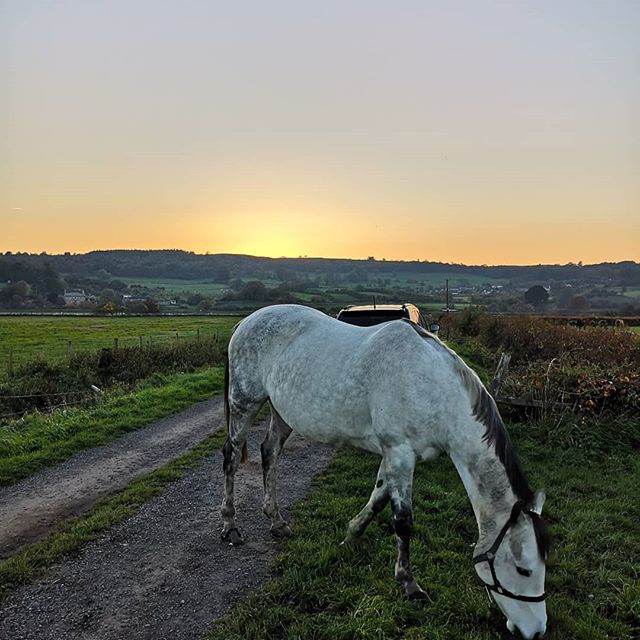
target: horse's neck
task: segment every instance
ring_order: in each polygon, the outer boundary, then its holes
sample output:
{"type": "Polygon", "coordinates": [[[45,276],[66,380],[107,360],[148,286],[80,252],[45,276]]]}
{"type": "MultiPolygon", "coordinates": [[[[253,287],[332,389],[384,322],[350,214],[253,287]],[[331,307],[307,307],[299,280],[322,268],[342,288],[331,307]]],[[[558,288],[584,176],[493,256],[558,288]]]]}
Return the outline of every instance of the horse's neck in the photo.
{"type": "Polygon", "coordinates": [[[479,534],[478,547],[484,547],[485,543],[493,540],[508,518],[516,499],[503,464],[498,458],[492,446],[489,446],[483,441],[471,450],[464,452],[451,452],[450,456],[461,478],[471,502],[478,526],[479,534]]]}

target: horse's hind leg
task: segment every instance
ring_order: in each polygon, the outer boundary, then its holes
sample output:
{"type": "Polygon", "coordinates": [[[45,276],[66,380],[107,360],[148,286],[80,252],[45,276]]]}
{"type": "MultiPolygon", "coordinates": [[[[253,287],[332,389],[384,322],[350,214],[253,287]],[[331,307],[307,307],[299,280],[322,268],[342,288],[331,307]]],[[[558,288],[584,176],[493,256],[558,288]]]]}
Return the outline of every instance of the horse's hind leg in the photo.
{"type": "Polygon", "coordinates": [[[261,447],[264,485],[264,496],[263,511],[271,520],[271,534],[277,537],[285,537],[292,534],[289,526],[282,516],[278,505],[276,483],[278,457],[284,445],[292,430],[272,406],[270,426],[261,447]]]}
{"type": "Polygon", "coordinates": [[[410,599],[423,600],[429,599],[427,594],[417,583],[412,574],[409,557],[410,538],[412,533],[413,525],[411,495],[414,469],[415,465],[415,453],[408,447],[396,447],[385,452],[383,462],[386,473],[393,516],[393,524],[397,542],[397,559],[395,567],[395,577],[404,589],[406,594],[410,599]]]}
{"type": "Polygon", "coordinates": [[[377,514],[382,511],[389,501],[389,493],[384,462],[384,459],[380,465],[378,472],[375,486],[368,502],[361,512],[349,522],[344,543],[351,544],[358,542],[361,537],[370,523],[377,514]]]}
{"type": "Polygon", "coordinates": [[[234,478],[242,457],[242,451],[254,418],[264,402],[264,398],[255,402],[248,403],[240,409],[232,401],[229,413],[229,433],[223,448],[223,454],[224,458],[223,465],[225,480],[225,493],[221,509],[223,521],[222,539],[233,544],[242,544],[242,539],[240,533],[235,524],[234,489],[234,478]]]}

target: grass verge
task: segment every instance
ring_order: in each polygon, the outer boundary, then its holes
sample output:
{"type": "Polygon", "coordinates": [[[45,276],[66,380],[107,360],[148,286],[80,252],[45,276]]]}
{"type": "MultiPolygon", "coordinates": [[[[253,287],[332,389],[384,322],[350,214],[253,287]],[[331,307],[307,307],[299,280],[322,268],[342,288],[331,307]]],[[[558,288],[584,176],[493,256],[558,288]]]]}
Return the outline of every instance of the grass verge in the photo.
{"type": "Polygon", "coordinates": [[[145,502],[161,494],[166,485],[179,479],[186,470],[196,465],[206,456],[216,449],[221,447],[226,437],[226,430],[221,430],[208,437],[191,450],[157,470],[145,475],[134,481],[121,491],[97,504],[91,511],[81,517],[69,521],[58,530],[42,541],[29,546],[12,557],[0,562],[0,603],[4,600],[20,586],[28,583],[44,573],[51,565],[65,556],[76,551],[88,542],[95,539],[100,532],[123,521],[136,513],[145,502]]]}
{"type": "MultiPolygon", "coordinates": [[[[432,602],[420,607],[404,599],[393,578],[395,544],[388,525],[388,510],[371,524],[360,549],[340,547],[348,521],[368,499],[379,461],[376,456],[348,451],[337,455],[314,485],[310,496],[294,510],[295,537],[287,544],[278,561],[275,580],[250,597],[212,627],[209,640],[289,638],[322,640],[386,638],[469,640],[510,639],[502,614],[489,602],[472,569],[471,556],[477,533],[472,511],[459,479],[447,456],[417,468],[414,485],[415,533],[412,543],[412,560],[416,577],[431,596],[432,602]]],[[[632,450],[620,450],[612,455],[566,447],[546,448],[533,427],[510,428],[535,488],[545,485],[548,497],[545,511],[556,537],[548,566],[548,638],[572,640],[637,639],[640,612],[639,537],[633,500],[640,482],[640,461],[632,450]]]]}
{"type": "Polygon", "coordinates": [[[149,379],[142,388],[133,393],[111,392],[96,407],[69,409],[48,414],[31,414],[23,420],[13,422],[0,429],[0,486],[5,486],[27,477],[39,470],[63,461],[82,449],[107,444],[125,433],[143,427],[160,418],[177,413],[198,401],[206,399],[223,390],[223,368],[219,367],[186,374],[156,375],[149,379]]]}

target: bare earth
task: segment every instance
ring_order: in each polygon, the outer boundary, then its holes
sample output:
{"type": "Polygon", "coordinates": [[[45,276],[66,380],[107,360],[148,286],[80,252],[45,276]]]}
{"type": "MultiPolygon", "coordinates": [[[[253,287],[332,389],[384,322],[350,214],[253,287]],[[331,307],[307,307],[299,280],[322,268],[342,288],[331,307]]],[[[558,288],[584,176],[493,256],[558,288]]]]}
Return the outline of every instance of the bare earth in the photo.
{"type": "MultiPolygon", "coordinates": [[[[85,546],[77,556],[55,566],[45,579],[20,589],[0,609],[0,639],[111,640],[130,638],[172,640],[202,638],[211,623],[251,590],[261,585],[269,576],[269,569],[278,547],[269,534],[269,522],[261,513],[262,485],[259,444],[264,434],[264,424],[252,430],[249,442],[250,462],[240,467],[236,482],[237,521],[247,543],[233,548],[220,540],[219,506],[222,500],[222,454],[217,451],[168,487],[163,495],[146,503],[137,514],[106,532],[96,541],[85,546]]],[[[287,443],[279,464],[279,497],[284,512],[306,492],[313,476],[323,468],[331,453],[331,449],[293,435],[287,443]]],[[[204,435],[211,430],[214,417],[221,423],[219,400],[195,406],[191,415],[196,423],[202,418],[206,424],[204,435]]],[[[123,471],[110,470],[106,477],[121,476],[131,466],[123,462],[123,471]]],[[[122,438],[141,437],[146,430],[122,438]]],[[[3,492],[0,498],[4,505],[7,498],[3,492]]]]}
{"type": "Polygon", "coordinates": [[[43,471],[15,485],[0,489],[0,558],[13,554],[22,546],[36,541],[47,535],[55,526],[68,517],[82,514],[91,508],[97,501],[127,485],[135,478],[155,470],[193,447],[210,433],[222,427],[224,423],[222,396],[198,403],[178,414],[164,418],[142,429],[134,431],[107,445],[83,451],[62,464],[43,471]]]}

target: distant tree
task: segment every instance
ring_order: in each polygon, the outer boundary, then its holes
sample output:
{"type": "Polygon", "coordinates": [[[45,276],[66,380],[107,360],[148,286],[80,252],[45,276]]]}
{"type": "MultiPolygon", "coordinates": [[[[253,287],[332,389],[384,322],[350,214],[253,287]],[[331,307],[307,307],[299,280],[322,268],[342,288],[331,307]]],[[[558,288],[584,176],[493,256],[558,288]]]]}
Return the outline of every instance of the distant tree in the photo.
{"type": "Polygon", "coordinates": [[[65,305],[63,297],[57,293],[52,291],[47,294],[46,298],[47,302],[53,305],[58,306],[63,306],[65,305]]]}
{"type": "Polygon", "coordinates": [[[29,294],[30,290],[30,286],[25,280],[20,280],[20,281],[7,284],[4,288],[0,290],[0,303],[6,306],[17,307],[22,305],[25,299],[29,294]]]}
{"type": "Polygon", "coordinates": [[[101,291],[99,301],[101,306],[104,306],[110,304],[116,305],[120,303],[120,298],[112,288],[106,288],[101,291]]]}
{"type": "Polygon", "coordinates": [[[552,292],[553,297],[556,301],[557,308],[565,309],[569,307],[570,302],[574,295],[574,291],[572,287],[564,284],[553,285],[552,292]]]}
{"type": "Polygon", "coordinates": [[[205,297],[201,294],[199,293],[195,293],[188,296],[187,300],[187,304],[191,306],[198,306],[203,299],[205,297]]]}
{"type": "Polygon", "coordinates": [[[268,299],[267,289],[263,282],[258,280],[254,280],[246,283],[238,293],[238,299],[242,300],[257,301],[264,301],[268,299]]]}
{"type": "Polygon", "coordinates": [[[539,306],[548,300],[549,294],[543,286],[539,285],[534,285],[525,292],[524,297],[526,302],[535,306],[539,306]]]}
{"type": "Polygon", "coordinates": [[[569,311],[578,313],[587,311],[591,306],[588,300],[585,296],[581,295],[575,295],[571,300],[568,306],[569,311]]]}
{"type": "Polygon", "coordinates": [[[112,314],[117,313],[120,309],[119,305],[115,303],[111,302],[107,302],[107,303],[99,305],[96,309],[97,313],[112,314]]]}
{"type": "Polygon", "coordinates": [[[156,314],[160,313],[160,306],[158,302],[152,297],[148,297],[144,303],[147,313],[156,314]]]}
{"type": "Polygon", "coordinates": [[[211,298],[203,297],[202,297],[197,306],[199,310],[205,311],[209,311],[213,308],[214,304],[211,298]]]}

